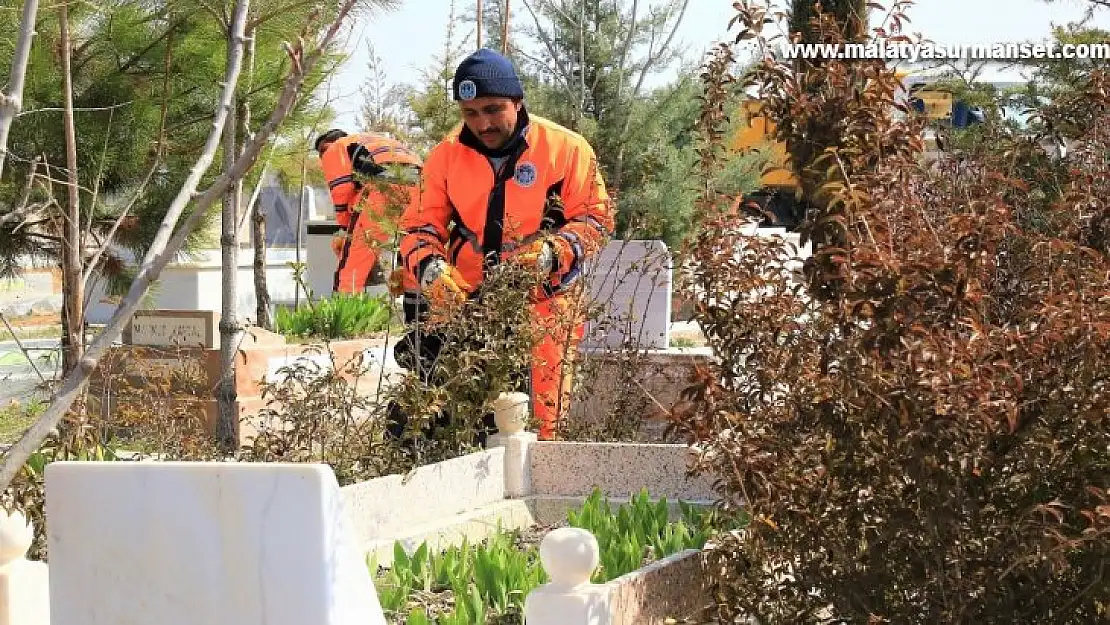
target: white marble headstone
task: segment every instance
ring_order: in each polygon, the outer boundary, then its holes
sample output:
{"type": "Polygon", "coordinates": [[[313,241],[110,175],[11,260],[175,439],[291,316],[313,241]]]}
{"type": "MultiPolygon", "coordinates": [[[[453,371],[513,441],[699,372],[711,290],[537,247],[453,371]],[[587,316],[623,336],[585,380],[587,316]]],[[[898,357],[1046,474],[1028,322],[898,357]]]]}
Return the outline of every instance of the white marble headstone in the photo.
{"type": "Polygon", "coordinates": [[[52,624],[66,625],[386,625],[364,556],[355,548],[337,482],[327,465],[244,463],[106,462],[55,462],[46,469],[46,506],[52,624]]]}
{"type": "Polygon", "coordinates": [[[587,324],[583,346],[596,348],[619,348],[627,346],[637,349],[667,349],[669,345],[673,271],[671,254],[664,242],[655,240],[616,240],[608,243],[596,257],[586,265],[585,278],[589,287],[589,303],[591,319],[587,324]]]}

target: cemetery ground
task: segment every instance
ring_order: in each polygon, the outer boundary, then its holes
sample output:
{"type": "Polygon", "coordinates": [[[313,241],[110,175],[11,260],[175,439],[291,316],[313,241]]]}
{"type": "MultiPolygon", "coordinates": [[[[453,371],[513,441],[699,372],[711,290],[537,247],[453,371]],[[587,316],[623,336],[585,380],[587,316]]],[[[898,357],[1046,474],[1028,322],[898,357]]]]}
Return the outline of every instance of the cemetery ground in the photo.
{"type": "MultiPolygon", "coordinates": [[[[30,553],[50,566],[53,618],[64,619],[80,611],[110,619],[137,615],[162,622],[174,608],[157,602],[116,604],[114,599],[63,606],[56,597],[71,596],[82,570],[87,580],[92,562],[110,557],[133,571],[106,584],[102,597],[151,590],[170,581],[150,571],[157,564],[144,557],[164,525],[176,517],[201,515],[208,534],[195,529],[177,537],[184,559],[227,558],[226,554],[203,555],[210,540],[225,543],[244,528],[257,528],[262,541],[274,539],[267,514],[254,521],[250,510],[256,486],[232,498],[218,497],[207,514],[184,509],[205,487],[187,485],[201,473],[228,467],[272,466],[277,473],[289,464],[323,466],[335,484],[344,509],[333,522],[351,524],[349,552],[367,554],[363,567],[373,584],[331,587],[335,594],[359,593],[360,619],[327,622],[376,622],[371,615],[380,613],[391,624],[448,623],[522,623],[528,597],[553,580],[541,541],[553,530],[580,528],[596,543],[597,564],[588,571],[590,596],[604,598],[609,623],[655,623],[692,614],[706,601],[698,580],[698,553],[713,532],[726,526],[711,507],[712,489],[705,481],[685,477],[689,453],[683,445],[647,445],[630,443],[538,442],[523,429],[523,415],[511,423],[500,420],[502,434],[484,450],[464,445],[434,462],[385,463],[375,470],[351,471],[352,459],[327,455],[293,433],[267,429],[265,446],[289,445],[306,454],[266,458],[249,453],[230,459],[205,444],[210,435],[196,403],[176,404],[152,391],[168,383],[150,378],[136,388],[146,389],[125,399],[110,416],[129,415],[145,423],[101,421],[105,414],[94,409],[76,435],[53,439],[33,460],[19,483],[25,506],[36,533],[30,553]],[[92,502],[79,500],[92,492],[118,506],[140,505],[148,538],[129,537],[114,527],[111,539],[80,541],[73,536],[91,536],[98,523],[118,523],[112,515],[77,513],[92,502]],[[88,465],[134,466],[135,451],[177,475],[162,474],[172,503],[150,503],[149,485],[139,493],[118,489],[131,478],[95,471],[88,465]],[[78,489],[55,477],[44,509],[41,500],[54,474],[84,484],[78,489]],[[91,552],[70,547],[80,542],[102,543],[91,552]],[[80,523],[50,523],[50,519],[80,517],[80,523]],[[105,437],[108,431],[131,432],[122,438],[105,437]],[[228,513],[236,516],[232,527],[221,523],[228,513]],[[57,553],[45,548],[49,542],[64,545],[57,553]]],[[[325,426],[315,442],[335,446],[341,436],[353,442],[337,453],[363,456],[380,441],[380,427],[348,418],[357,398],[347,395],[347,404],[315,420],[314,427],[325,426]]],[[[333,395],[341,384],[338,377],[319,389],[317,400],[333,395]]],[[[200,588],[186,571],[172,581],[184,588],[200,588]]],[[[263,592],[279,583],[270,576],[246,592],[263,592]]],[[[238,479],[232,471],[222,478],[221,492],[238,479]]],[[[148,370],[148,375],[172,375],[173,366],[148,370]]],[[[281,608],[305,619],[311,608],[281,608]]],[[[29,418],[14,407],[4,415],[13,420],[29,418]]],[[[265,575],[276,576],[277,565],[268,561],[265,575]]],[[[254,614],[240,613],[241,622],[253,622],[254,614]]],[[[247,569],[261,565],[245,554],[247,569]]],[[[282,363],[295,370],[297,357],[282,363]]]]}
{"type": "MultiPolygon", "coordinates": [[[[46,495],[53,467],[100,465],[126,466],[143,459],[165,467],[252,466],[320,465],[334,478],[353,530],[353,553],[365,553],[373,585],[362,588],[376,594],[390,623],[521,623],[528,595],[552,580],[544,564],[542,541],[552,530],[581,528],[597,543],[597,565],[588,573],[593,595],[605,596],[614,622],[655,622],[692,613],[706,598],[698,588],[661,581],[689,575],[701,566],[696,556],[711,533],[721,527],[707,484],[685,478],[690,458],[685,445],[662,443],[659,412],[675,402],[693,363],[705,360],[696,323],[671,322],[670,285],[643,279],[644,302],[613,284],[630,311],[607,324],[640,335],[648,321],[663,334],[647,338],[648,348],[606,344],[609,328],[583,351],[572,419],[561,442],[538,442],[517,423],[500,428],[499,439],[480,447],[465,434],[473,415],[460,419],[464,431],[448,432],[411,458],[383,441],[381,417],[401,372],[391,355],[399,333],[397,318],[381,314],[381,300],[370,297],[329,297],[310,308],[279,313],[276,333],[250,327],[238,351],[237,372],[241,448],[229,453],[215,445],[212,390],[218,378],[218,314],[201,311],[143,310],[125,330],[124,339],[102,362],[78,410],[32,459],[15,484],[15,498],[35,529],[28,554],[55,569],[72,569],[83,555],[52,552],[51,532],[86,531],[96,523],[85,514],[80,530],[55,529],[46,495]],[[435,478],[418,477],[427,468],[435,478]]],[[[38,404],[11,404],[3,413],[4,433],[16,438],[33,418],[38,404]]],[[[116,545],[112,558],[143,569],[141,544],[116,545]]],[[[143,615],[156,621],[165,615],[156,605],[143,615]]],[[[228,527],[210,528],[225,541],[228,527]]],[[[66,594],[64,580],[50,592],[66,594]]]]}

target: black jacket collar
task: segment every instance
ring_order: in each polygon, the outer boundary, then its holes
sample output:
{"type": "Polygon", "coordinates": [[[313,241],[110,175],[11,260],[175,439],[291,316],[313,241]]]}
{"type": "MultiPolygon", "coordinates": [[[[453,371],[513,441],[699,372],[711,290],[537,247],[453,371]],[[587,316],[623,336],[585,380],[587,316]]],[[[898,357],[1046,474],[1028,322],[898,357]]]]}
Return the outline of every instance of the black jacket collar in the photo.
{"type": "Polygon", "coordinates": [[[526,107],[522,104],[518,117],[517,124],[512,137],[505,145],[498,149],[494,150],[488,148],[472,133],[468,127],[464,124],[459,136],[460,143],[475,150],[486,157],[497,158],[509,156],[514,153],[527,147],[526,137],[530,122],[526,107]]]}

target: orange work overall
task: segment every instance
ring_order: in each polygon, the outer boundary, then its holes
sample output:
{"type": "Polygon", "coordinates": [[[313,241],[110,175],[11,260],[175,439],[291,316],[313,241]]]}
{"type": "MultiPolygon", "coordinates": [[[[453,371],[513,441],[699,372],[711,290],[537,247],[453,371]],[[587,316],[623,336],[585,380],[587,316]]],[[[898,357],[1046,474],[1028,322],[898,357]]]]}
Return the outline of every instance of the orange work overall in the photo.
{"type": "Polygon", "coordinates": [[[374,133],[361,133],[343,137],[335,141],[322,156],[321,164],[335,210],[337,224],[346,232],[334,277],[333,290],[342,293],[362,293],[379,271],[379,248],[391,239],[388,224],[391,212],[396,217],[416,196],[417,174],[403,175],[420,169],[422,162],[418,155],[402,143],[386,136],[374,133]]]}
{"type": "Polygon", "coordinates": [[[539,436],[547,441],[555,437],[557,425],[569,412],[569,366],[585,328],[578,309],[583,263],[603,246],[614,228],[611,203],[597,165],[595,153],[583,137],[548,120],[520,110],[521,140],[504,156],[505,160],[490,160],[479,140],[464,126],[459,126],[429,153],[423,173],[419,199],[402,216],[401,260],[410,282],[417,282],[423,264],[438,255],[455,267],[476,292],[490,266],[490,256],[498,257],[527,238],[548,237],[557,243],[556,267],[549,279],[538,287],[532,317],[542,336],[533,349],[531,372],[532,409],[540,424],[539,436]]]}

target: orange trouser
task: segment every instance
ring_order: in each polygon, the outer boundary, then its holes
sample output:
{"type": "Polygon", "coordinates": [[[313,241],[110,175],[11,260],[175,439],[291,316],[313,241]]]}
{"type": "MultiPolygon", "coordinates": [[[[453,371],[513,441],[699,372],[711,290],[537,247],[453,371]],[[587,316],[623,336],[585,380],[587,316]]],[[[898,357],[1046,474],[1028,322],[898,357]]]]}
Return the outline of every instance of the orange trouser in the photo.
{"type": "Polygon", "coordinates": [[[375,229],[365,224],[372,222],[368,215],[357,213],[354,217],[354,228],[348,234],[339,256],[337,268],[334,275],[333,291],[341,293],[362,293],[371,283],[378,259],[378,253],[375,247],[377,240],[375,229]]]}
{"type": "Polygon", "coordinates": [[[377,188],[368,186],[364,188],[354,210],[351,214],[351,222],[345,242],[340,252],[332,290],[342,293],[362,293],[375,279],[383,284],[388,284],[388,278],[377,265],[382,245],[388,242],[389,236],[382,224],[396,218],[391,215],[397,212],[416,194],[416,186],[390,184],[377,188]]]}
{"type": "Polygon", "coordinates": [[[541,440],[552,440],[561,421],[565,419],[569,411],[572,387],[574,363],[578,345],[583,338],[585,325],[577,311],[575,298],[561,295],[536,304],[533,310],[537,329],[541,332],[533,348],[531,374],[532,400],[532,410],[541,427],[538,435],[541,440]]]}
{"type": "MultiPolygon", "coordinates": [[[[531,395],[532,412],[540,424],[538,435],[541,440],[553,440],[561,422],[568,414],[571,401],[573,370],[577,348],[584,335],[585,326],[581,314],[574,316],[576,302],[566,295],[560,295],[533,305],[532,316],[537,332],[528,376],[531,395]]],[[[430,384],[437,384],[437,375],[432,372],[445,338],[433,332],[421,335],[417,343],[417,330],[407,334],[395,348],[395,357],[407,369],[419,371],[421,376],[430,376],[430,384]]],[[[407,416],[391,413],[390,435],[400,439],[407,416]]],[[[406,317],[423,318],[427,313],[418,311],[414,302],[411,310],[406,310],[406,317]]]]}

